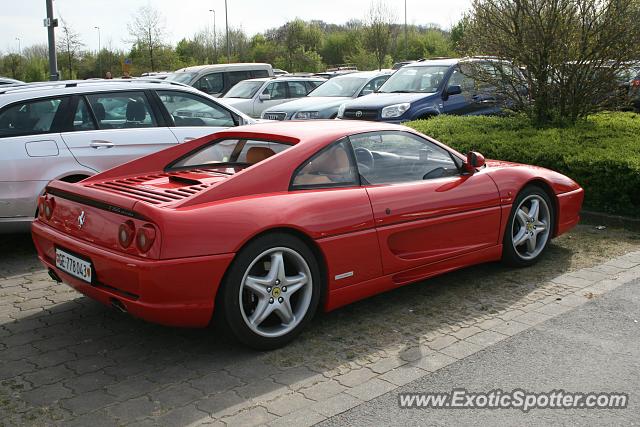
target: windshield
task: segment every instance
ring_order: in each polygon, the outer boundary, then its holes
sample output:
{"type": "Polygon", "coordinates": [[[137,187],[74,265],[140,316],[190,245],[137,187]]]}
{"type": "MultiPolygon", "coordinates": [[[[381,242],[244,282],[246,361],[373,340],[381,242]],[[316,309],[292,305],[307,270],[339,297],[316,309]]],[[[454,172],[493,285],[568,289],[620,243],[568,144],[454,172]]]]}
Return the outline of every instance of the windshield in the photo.
{"type": "Polygon", "coordinates": [[[169,74],[166,78],[167,81],[172,81],[185,84],[188,84],[196,74],[197,73],[177,72],[175,73],[169,74]]]}
{"type": "Polygon", "coordinates": [[[241,139],[225,139],[203,146],[170,166],[170,170],[179,169],[223,165],[250,165],[255,164],[291,147],[290,145],[277,142],[253,140],[241,139]]]}
{"type": "Polygon", "coordinates": [[[307,95],[311,97],[353,97],[366,82],[365,78],[349,76],[337,77],[329,80],[307,95]]]}
{"type": "Polygon", "coordinates": [[[436,93],[445,75],[450,66],[405,66],[394,73],[379,90],[379,92],[386,93],[436,93]]]}
{"type": "Polygon", "coordinates": [[[224,98],[238,98],[249,99],[253,97],[257,91],[264,83],[264,81],[243,81],[238,83],[229,90],[224,96],[224,98]]]}

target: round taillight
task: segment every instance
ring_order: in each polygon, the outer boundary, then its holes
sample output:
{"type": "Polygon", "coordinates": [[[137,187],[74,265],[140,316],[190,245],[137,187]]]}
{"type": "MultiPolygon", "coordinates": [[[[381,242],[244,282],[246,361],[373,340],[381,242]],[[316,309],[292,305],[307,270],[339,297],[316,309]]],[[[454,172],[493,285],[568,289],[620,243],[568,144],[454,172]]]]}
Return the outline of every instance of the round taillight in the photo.
{"type": "Polygon", "coordinates": [[[145,253],[150,249],[154,242],[156,233],[154,227],[150,224],[145,224],[144,226],[138,229],[136,236],[136,245],[138,249],[141,253],[145,253]]]}
{"type": "Polygon", "coordinates": [[[120,244],[124,249],[130,246],[132,242],[135,235],[135,226],[132,221],[128,220],[120,225],[118,231],[118,240],[120,244]]]}
{"type": "Polygon", "coordinates": [[[47,220],[51,219],[55,205],[54,199],[45,199],[44,204],[44,214],[47,220]]]}

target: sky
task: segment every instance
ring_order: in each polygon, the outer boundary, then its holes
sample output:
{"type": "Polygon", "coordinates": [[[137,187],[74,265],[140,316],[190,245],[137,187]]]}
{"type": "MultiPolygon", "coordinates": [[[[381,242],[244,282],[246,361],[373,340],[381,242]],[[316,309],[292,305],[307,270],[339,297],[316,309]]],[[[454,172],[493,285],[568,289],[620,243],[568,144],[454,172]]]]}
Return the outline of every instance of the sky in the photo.
{"type": "MultiPolygon", "coordinates": [[[[213,14],[208,9],[215,9],[217,32],[224,31],[225,15],[225,0],[54,0],[54,15],[58,18],[62,17],[80,36],[87,50],[98,50],[98,26],[102,47],[129,49],[127,25],[140,7],[151,4],[164,15],[168,32],[167,41],[174,43],[199,31],[213,25],[213,14]]],[[[372,0],[228,0],[229,27],[242,27],[250,36],[270,28],[277,27],[292,19],[299,18],[306,20],[322,20],[329,23],[342,24],[351,19],[363,19],[372,0]]],[[[0,0],[0,53],[15,52],[34,43],[47,43],[47,32],[42,20],[46,17],[45,0],[0,0]]],[[[472,0],[407,0],[407,20],[409,24],[424,25],[433,23],[449,29],[470,6],[472,0]]],[[[404,22],[404,0],[385,0],[396,15],[396,23],[404,22]]]]}

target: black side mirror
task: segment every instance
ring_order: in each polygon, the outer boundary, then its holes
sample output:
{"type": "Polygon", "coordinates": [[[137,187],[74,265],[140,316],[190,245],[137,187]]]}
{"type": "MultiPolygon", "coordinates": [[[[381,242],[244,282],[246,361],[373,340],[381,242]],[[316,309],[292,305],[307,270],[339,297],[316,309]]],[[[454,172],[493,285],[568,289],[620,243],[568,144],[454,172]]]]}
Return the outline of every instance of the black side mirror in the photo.
{"type": "Polygon", "coordinates": [[[446,92],[447,96],[455,95],[460,94],[462,93],[462,89],[460,85],[451,85],[447,87],[447,91],[446,92]]]}

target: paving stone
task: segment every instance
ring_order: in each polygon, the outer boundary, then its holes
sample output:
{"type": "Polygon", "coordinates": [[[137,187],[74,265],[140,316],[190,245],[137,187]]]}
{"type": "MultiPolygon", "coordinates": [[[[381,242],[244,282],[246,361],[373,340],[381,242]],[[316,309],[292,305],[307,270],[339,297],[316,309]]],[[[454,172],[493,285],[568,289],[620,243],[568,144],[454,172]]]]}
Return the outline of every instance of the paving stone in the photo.
{"type": "Polygon", "coordinates": [[[459,341],[441,350],[441,352],[457,359],[461,359],[466,357],[484,348],[480,346],[467,341],[459,341]]]}
{"type": "Polygon", "coordinates": [[[274,419],[275,415],[269,414],[263,407],[255,407],[241,412],[235,415],[223,418],[222,421],[231,426],[236,426],[251,427],[265,424],[274,419]]]}
{"type": "Polygon", "coordinates": [[[5,362],[0,364],[0,380],[11,378],[22,374],[32,372],[36,369],[35,365],[24,360],[18,360],[14,361],[5,362]]]}
{"type": "Polygon", "coordinates": [[[391,356],[393,357],[386,357],[379,360],[371,364],[367,365],[367,367],[376,373],[381,374],[401,366],[407,363],[407,362],[401,359],[391,356]]]}
{"type": "Polygon", "coordinates": [[[481,329],[475,326],[470,326],[472,327],[463,328],[456,332],[453,332],[451,335],[461,340],[481,332],[481,329]]]}
{"type": "Polygon", "coordinates": [[[523,323],[533,326],[545,321],[551,318],[551,316],[535,311],[536,312],[528,312],[513,319],[512,320],[523,323]]]}
{"type": "Polygon", "coordinates": [[[216,418],[236,413],[244,407],[246,407],[246,399],[237,395],[236,393],[230,391],[222,393],[208,396],[195,402],[195,406],[202,411],[207,413],[216,418]]]}
{"type": "Polygon", "coordinates": [[[506,322],[501,319],[496,317],[494,318],[490,318],[476,324],[477,327],[485,330],[487,329],[491,329],[496,326],[504,323],[506,322]]]}
{"type": "Polygon", "coordinates": [[[69,410],[75,414],[83,414],[106,406],[115,402],[115,398],[102,390],[93,391],[81,394],[62,401],[60,403],[62,407],[69,410]]]}
{"type": "Polygon", "coordinates": [[[531,327],[530,325],[513,320],[510,320],[494,327],[491,329],[501,334],[511,336],[521,332],[531,327]]]}
{"type": "Polygon", "coordinates": [[[158,385],[142,377],[132,377],[106,386],[106,391],[110,394],[114,396],[120,401],[140,396],[157,390],[158,385]]]}
{"type": "Polygon", "coordinates": [[[377,378],[373,378],[366,382],[346,390],[345,393],[349,394],[363,401],[367,401],[386,393],[396,388],[396,385],[386,381],[377,378]]]}
{"type": "Polygon", "coordinates": [[[427,374],[427,371],[413,366],[403,366],[387,372],[379,376],[380,379],[387,381],[396,385],[401,386],[410,382],[427,374]]]}
{"type": "Polygon", "coordinates": [[[362,403],[363,402],[359,399],[346,393],[342,393],[316,403],[309,408],[313,411],[317,412],[326,417],[330,417],[346,411],[362,403]]]}
{"type": "Polygon", "coordinates": [[[298,427],[307,427],[312,426],[325,420],[325,416],[307,408],[299,410],[278,418],[268,423],[269,426],[274,427],[289,427],[293,426],[298,427]]]}
{"type": "Polygon", "coordinates": [[[22,398],[33,405],[38,406],[50,406],[61,399],[69,398],[73,396],[72,390],[68,389],[60,382],[48,385],[44,385],[32,390],[23,393],[22,398]]]}
{"type": "Polygon", "coordinates": [[[306,397],[313,400],[320,401],[325,400],[330,397],[338,394],[346,390],[346,387],[333,380],[329,380],[317,384],[307,388],[301,389],[300,392],[306,397]]]}
{"type": "Polygon", "coordinates": [[[482,347],[487,347],[496,343],[508,337],[507,336],[494,331],[488,330],[489,331],[484,331],[480,333],[469,337],[464,340],[478,345],[482,347]]]}
{"type": "Polygon", "coordinates": [[[457,359],[442,353],[437,352],[433,352],[426,355],[422,358],[416,361],[412,362],[412,365],[419,368],[429,372],[434,372],[441,368],[446,366],[457,361],[457,359]]]}
{"type": "Polygon", "coordinates": [[[233,388],[243,385],[243,382],[239,379],[230,375],[224,371],[219,371],[190,380],[191,385],[206,394],[218,393],[233,388]]]}
{"type": "Polygon", "coordinates": [[[367,368],[362,368],[358,369],[355,369],[345,374],[334,377],[333,380],[337,381],[341,384],[348,387],[352,387],[365,382],[372,378],[376,376],[376,373],[367,368]]]}
{"type": "Polygon", "coordinates": [[[263,405],[267,410],[269,412],[281,416],[285,415],[309,406],[315,402],[306,398],[305,398],[303,394],[295,392],[290,393],[281,395],[281,396],[269,402],[264,403],[263,405]]]}
{"type": "Polygon", "coordinates": [[[24,378],[31,383],[34,387],[38,387],[42,385],[52,384],[61,380],[66,380],[75,377],[75,373],[63,365],[57,365],[59,366],[50,367],[46,369],[40,369],[32,373],[24,375],[24,378]]]}
{"type": "Polygon", "coordinates": [[[433,349],[434,350],[440,350],[444,348],[449,346],[458,341],[455,337],[448,335],[445,335],[433,340],[427,344],[429,348],[433,349]]]}
{"type": "Polygon", "coordinates": [[[234,388],[234,390],[238,395],[247,399],[252,399],[260,402],[270,400],[286,392],[287,388],[284,386],[275,382],[269,378],[264,378],[243,386],[234,388]]]}
{"type": "Polygon", "coordinates": [[[210,420],[210,418],[208,414],[196,408],[195,404],[191,404],[189,405],[171,410],[155,419],[155,422],[159,425],[165,427],[179,427],[196,424],[197,425],[202,422],[210,420]]]}
{"type": "Polygon", "coordinates": [[[155,391],[149,394],[149,398],[153,401],[159,403],[163,409],[169,409],[185,405],[194,401],[198,400],[203,397],[203,393],[199,390],[185,383],[181,383],[163,389],[159,391],[155,391]]]}
{"type": "Polygon", "coordinates": [[[64,380],[64,385],[72,390],[77,394],[83,393],[89,391],[100,389],[113,384],[117,381],[114,378],[102,372],[94,372],[64,380]]]}
{"type": "Polygon", "coordinates": [[[151,401],[147,396],[140,397],[131,399],[109,406],[106,410],[111,416],[125,423],[141,418],[144,418],[158,413],[160,409],[159,403],[151,401]]]}
{"type": "Polygon", "coordinates": [[[574,308],[571,306],[565,305],[558,303],[554,303],[552,304],[548,304],[535,311],[551,316],[555,316],[566,312],[574,308]]]}

